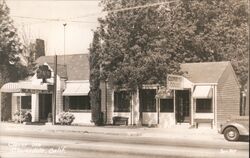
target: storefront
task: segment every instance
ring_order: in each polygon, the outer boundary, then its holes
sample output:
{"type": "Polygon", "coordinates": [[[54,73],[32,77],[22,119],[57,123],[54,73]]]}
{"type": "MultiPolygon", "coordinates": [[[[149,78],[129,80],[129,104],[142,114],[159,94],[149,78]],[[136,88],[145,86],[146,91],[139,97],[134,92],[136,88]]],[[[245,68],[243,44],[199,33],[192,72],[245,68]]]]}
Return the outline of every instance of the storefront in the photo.
{"type": "MultiPolygon", "coordinates": [[[[73,124],[91,124],[91,110],[89,94],[89,72],[88,55],[84,54],[78,54],[74,55],[58,56],[57,77],[56,104],[56,121],[58,121],[59,114],[62,112],[69,112],[75,115],[75,119],[73,124]]],[[[14,83],[7,83],[1,87],[1,93],[11,93],[12,95],[11,107],[12,119],[14,114],[17,110],[26,111],[30,111],[32,118],[32,122],[47,122],[48,117],[49,113],[52,113],[53,100],[54,70],[54,63],[53,65],[54,57],[52,56],[42,56],[36,60],[38,65],[47,65],[51,73],[51,78],[46,79],[46,83],[43,83],[43,80],[37,77],[37,73],[33,76],[26,80],[14,83]]]]}
{"type": "Polygon", "coordinates": [[[137,125],[139,124],[151,126],[169,127],[184,124],[195,127],[203,125],[211,126],[213,128],[224,122],[232,115],[239,115],[240,91],[237,79],[230,62],[213,62],[209,63],[197,63],[181,64],[181,70],[185,72],[182,76],[172,75],[167,75],[167,81],[165,86],[155,85],[145,85],[143,86],[135,92],[131,92],[124,90],[120,90],[118,91],[110,88],[102,83],[100,88],[102,89],[102,100],[101,109],[105,116],[107,124],[113,124],[112,118],[118,116],[128,118],[129,125],[137,125]]]}

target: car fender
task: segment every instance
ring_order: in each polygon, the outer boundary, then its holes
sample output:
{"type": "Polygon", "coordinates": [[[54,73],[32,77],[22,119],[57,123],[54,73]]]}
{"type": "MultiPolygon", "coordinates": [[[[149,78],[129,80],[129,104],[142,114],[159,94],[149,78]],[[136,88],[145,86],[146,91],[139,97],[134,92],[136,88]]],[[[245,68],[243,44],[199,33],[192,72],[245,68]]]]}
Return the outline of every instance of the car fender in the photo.
{"type": "Polygon", "coordinates": [[[246,128],[246,127],[239,123],[227,123],[229,124],[225,124],[222,129],[222,132],[223,134],[226,128],[232,126],[230,127],[235,127],[238,131],[240,135],[249,135],[249,129],[246,128]]]}

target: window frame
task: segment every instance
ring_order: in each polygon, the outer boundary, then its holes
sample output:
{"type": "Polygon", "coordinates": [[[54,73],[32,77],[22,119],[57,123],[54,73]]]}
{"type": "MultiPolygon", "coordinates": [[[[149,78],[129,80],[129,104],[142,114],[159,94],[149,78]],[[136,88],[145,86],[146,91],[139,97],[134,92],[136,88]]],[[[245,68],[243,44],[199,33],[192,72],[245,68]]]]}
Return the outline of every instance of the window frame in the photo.
{"type": "Polygon", "coordinates": [[[90,98],[87,94],[87,96],[64,96],[63,99],[64,97],[63,101],[64,101],[63,105],[64,105],[63,107],[64,111],[75,112],[91,112],[91,107],[90,98]],[[78,98],[78,100],[74,102],[79,102],[76,104],[80,104],[78,105],[73,105],[76,107],[72,108],[73,104],[72,106],[72,99],[74,98],[78,98]],[[82,106],[82,108],[78,108],[80,107],[82,106]],[[89,100],[86,100],[87,99],[89,100]]]}
{"type": "Polygon", "coordinates": [[[131,100],[132,98],[130,92],[126,91],[114,91],[114,112],[131,112],[131,100]],[[123,99],[129,99],[125,101],[123,99]],[[125,96],[126,95],[128,96],[125,96]]]}
{"type": "Polygon", "coordinates": [[[160,99],[160,112],[163,113],[174,113],[174,98],[163,98],[165,99],[160,99]],[[171,103],[167,103],[167,105],[165,105],[163,104],[163,100],[165,100],[170,101],[171,99],[171,103]],[[162,108],[162,106],[166,107],[170,106],[169,105],[173,106],[170,108],[165,108],[167,109],[162,108]]]}
{"type": "Polygon", "coordinates": [[[139,93],[140,103],[140,112],[150,112],[154,113],[157,112],[156,107],[156,89],[140,89],[139,93]],[[147,91],[149,92],[146,92],[147,91]],[[144,96],[145,95],[147,96],[144,96]]]}
{"type": "MultiPolygon", "coordinates": [[[[20,105],[21,106],[21,109],[31,109],[32,108],[32,99],[30,95],[27,96],[20,96],[21,102],[20,103],[21,105],[20,105]],[[23,102],[27,101],[30,102],[30,105],[28,105],[30,108],[23,108],[24,105],[23,105],[23,102]],[[24,99],[24,98],[29,98],[29,99],[24,99]]],[[[26,106],[27,106],[27,105],[26,106]]]]}
{"type": "Polygon", "coordinates": [[[196,108],[195,112],[198,113],[213,113],[214,110],[213,109],[212,98],[197,98],[196,101],[196,108]],[[210,108],[208,109],[205,108],[209,106],[208,105],[209,103],[210,105],[209,104],[210,108]],[[200,106],[202,106],[201,110],[200,107],[200,106]],[[198,106],[199,108],[197,108],[198,106]],[[196,110],[198,109],[198,111],[196,110]],[[210,102],[207,102],[208,101],[210,102]]]}

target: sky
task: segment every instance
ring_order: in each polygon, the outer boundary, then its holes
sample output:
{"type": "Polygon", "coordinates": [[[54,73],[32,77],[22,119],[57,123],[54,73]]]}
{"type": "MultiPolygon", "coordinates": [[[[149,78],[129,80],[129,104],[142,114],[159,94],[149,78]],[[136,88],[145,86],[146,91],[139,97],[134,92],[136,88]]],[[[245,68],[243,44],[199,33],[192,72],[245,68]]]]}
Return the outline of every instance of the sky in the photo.
{"type": "Polygon", "coordinates": [[[10,9],[10,14],[18,31],[20,38],[26,41],[31,41],[37,38],[45,40],[46,51],[46,55],[64,55],[64,36],[65,38],[65,54],[84,54],[88,53],[88,49],[93,37],[93,31],[98,25],[97,18],[102,15],[101,8],[99,4],[99,0],[6,0],[7,5],[10,9]],[[63,25],[64,23],[68,24],[64,27],[63,25]],[[65,28],[65,34],[63,33],[65,28]]]}

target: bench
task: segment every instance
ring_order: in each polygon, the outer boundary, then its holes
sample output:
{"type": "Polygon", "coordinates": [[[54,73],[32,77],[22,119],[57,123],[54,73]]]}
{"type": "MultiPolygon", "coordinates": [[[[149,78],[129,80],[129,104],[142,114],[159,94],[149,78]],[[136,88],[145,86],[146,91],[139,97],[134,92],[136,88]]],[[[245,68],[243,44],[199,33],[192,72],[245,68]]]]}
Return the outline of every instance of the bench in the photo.
{"type": "Polygon", "coordinates": [[[128,125],[128,118],[126,117],[117,116],[113,117],[113,125],[128,125]]]}
{"type": "Polygon", "coordinates": [[[211,124],[211,128],[213,128],[213,119],[197,118],[195,119],[194,120],[196,128],[198,128],[199,123],[210,123],[211,124]]]}

